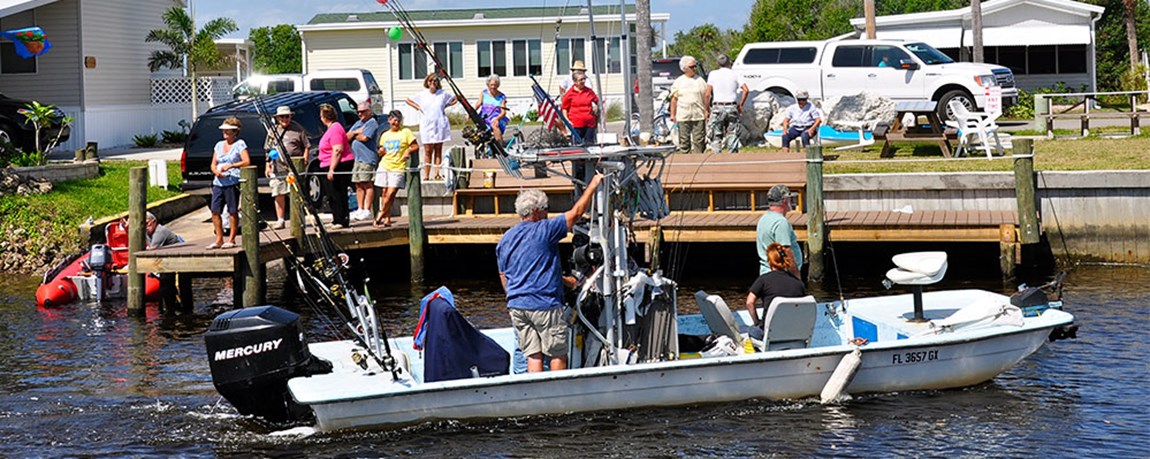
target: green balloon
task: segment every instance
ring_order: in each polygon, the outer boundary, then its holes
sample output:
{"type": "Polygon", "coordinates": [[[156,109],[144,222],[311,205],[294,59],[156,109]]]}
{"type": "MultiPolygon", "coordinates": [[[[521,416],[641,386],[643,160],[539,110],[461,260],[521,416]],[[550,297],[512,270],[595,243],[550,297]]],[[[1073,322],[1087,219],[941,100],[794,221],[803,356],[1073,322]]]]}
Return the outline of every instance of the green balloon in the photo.
{"type": "Polygon", "coordinates": [[[396,26],[389,29],[388,35],[391,40],[401,40],[403,33],[403,31],[401,27],[396,26]]]}

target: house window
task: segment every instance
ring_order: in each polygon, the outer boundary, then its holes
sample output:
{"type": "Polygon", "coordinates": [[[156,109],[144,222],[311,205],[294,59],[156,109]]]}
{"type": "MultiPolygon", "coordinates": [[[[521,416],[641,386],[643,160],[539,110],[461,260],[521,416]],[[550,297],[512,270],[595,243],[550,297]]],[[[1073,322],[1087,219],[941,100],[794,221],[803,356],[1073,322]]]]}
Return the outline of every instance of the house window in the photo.
{"type": "Polygon", "coordinates": [[[462,48],[463,46],[462,42],[442,42],[433,44],[434,52],[442,64],[446,66],[447,73],[453,78],[463,78],[462,48]]]}
{"type": "Polygon", "coordinates": [[[1053,74],[1057,73],[1056,48],[1053,44],[1043,46],[1031,46],[1028,50],[1028,57],[1027,74],[1053,74]]]}
{"type": "Polygon", "coordinates": [[[579,38],[561,38],[556,40],[556,73],[560,75],[565,75],[570,73],[570,65],[576,60],[580,60],[586,62],[585,51],[585,39],[579,38]]]}
{"type": "MultiPolygon", "coordinates": [[[[16,54],[16,44],[6,39],[0,39],[0,74],[32,74],[37,72],[37,65],[38,57],[24,58],[16,54]]],[[[9,30],[35,26],[34,10],[29,10],[0,19],[0,30],[9,30]]]]}
{"type": "Polygon", "coordinates": [[[601,38],[595,39],[594,60],[594,71],[597,73],[621,73],[621,42],[619,37],[609,39],[601,38]]]}
{"type": "Polygon", "coordinates": [[[541,40],[512,40],[513,60],[513,76],[539,75],[542,71],[541,40]]]}
{"type": "Polygon", "coordinates": [[[997,54],[993,61],[990,52],[985,53],[988,62],[994,63],[1003,66],[1008,67],[1014,74],[1018,75],[1027,73],[1026,60],[1026,46],[1001,46],[996,48],[997,54]]]}
{"type": "Polygon", "coordinates": [[[1057,45],[1058,65],[1058,73],[1087,73],[1086,58],[1086,45],[1057,45]]]}
{"type": "Polygon", "coordinates": [[[421,80],[427,75],[427,55],[417,45],[410,43],[403,43],[398,45],[399,57],[399,80],[421,80]]]}
{"type": "Polygon", "coordinates": [[[506,42],[501,40],[497,41],[487,41],[477,41],[478,69],[477,76],[481,78],[485,78],[493,74],[501,75],[502,76],[507,75],[506,68],[506,42]]]}

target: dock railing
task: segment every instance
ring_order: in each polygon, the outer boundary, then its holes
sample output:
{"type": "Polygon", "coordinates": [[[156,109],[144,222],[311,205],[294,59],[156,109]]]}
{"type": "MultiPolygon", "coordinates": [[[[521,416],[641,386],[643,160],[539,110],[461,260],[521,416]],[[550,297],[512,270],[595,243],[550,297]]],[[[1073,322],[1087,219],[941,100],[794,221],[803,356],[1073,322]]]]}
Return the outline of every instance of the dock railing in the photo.
{"type": "Polygon", "coordinates": [[[1036,130],[1045,130],[1048,138],[1054,138],[1054,120],[1071,118],[1080,120],[1081,137],[1089,136],[1090,130],[1090,123],[1092,119],[1103,119],[1126,118],[1130,123],[1130,135],[1140,135],[1140,118],[1145,117],[1150,117],[1150,112],[1138,110],[1138,98],[1150,98],[1150,90],[1136,91],[1057,93],[1034,94],[1034,118],[1036,130]],[[1126,97],[1130,103],[1128,111],[1098,111],[1098,105],[1099,97],[1126,97]],[[1054,99],[1066,99],[1081,99],[1078,103],[1057,111],[1053,103],[1054,99]]]}

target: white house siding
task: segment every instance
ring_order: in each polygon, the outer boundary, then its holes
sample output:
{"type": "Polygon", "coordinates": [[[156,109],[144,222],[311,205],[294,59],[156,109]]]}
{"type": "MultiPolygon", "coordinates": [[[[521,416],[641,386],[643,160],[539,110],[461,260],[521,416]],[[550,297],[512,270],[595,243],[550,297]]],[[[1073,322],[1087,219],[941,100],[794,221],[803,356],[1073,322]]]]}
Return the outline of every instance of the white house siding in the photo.
{"type": "Polygon", "coordinates": [[[133,135],[179,129],[172,116],[154,116],[151,103],[151,75],[147,67],[148,58],[153,51],[166,48],[162,44],[144,42],[149,30],[166,28],[161,16],[173,6],[183,4],[173,0],[106,0],[90,1],[81,4],[83,55],[96,58],[96,68],[83,68],[84,108],[82,119],[78,120],[80,136],[72,135],[76,141],[94,141],[103,146],[131,145],[133,135]]]}
{"type": "MultiPolygon", "coordinates": [[[[364,68],[372,71],[381,87],[385,101],[394,96],[391,106],[405,111],[405,124],[418,124],[418,114],[404,103],[406,98],[423,90],[422,78],[398,81],[399,44],[412,43],[407,34],[400,41],[388,41],[386,29],[382,27],[364,30],[306,31],[302,34],[305,53],[305,72],[327,69],[348,68],[364,68]]],[[[558,94],[560,83],[566,75],[555,75],[555,24],[522,25],[451,27],[425,27],[420,29],[429,42],[463,42],[463,77],[453,79],[469,101],[477,98],[486,86],[486,77],[478,77],[477,41],[502,40],[506,42],[508,73],[512,71],[513,59],[512,40],[541,40],[542,74],[535,77],[552,96],[558,94]]],[[[501,74],[501,90],[507,94],[509,108],[513,113],[522,114],[536,108],[531,89],[531,79],[525,76],[518,77],[501,74]]],[[[608,102],[621,103],[624,83],[621,72],[599,75],[605,91],[597,91],[608,102]]],[[[560,38],[585,38],[585,64],[592,68],[588,23],[564,23],[560,31],[560,38]]],[[[617,22],[597,22],[596,31],[599,37],[618,36],[619,27],[617,22]]],[[[589,81],[595,86],[595,74],[589,74],[589,81]]]]}

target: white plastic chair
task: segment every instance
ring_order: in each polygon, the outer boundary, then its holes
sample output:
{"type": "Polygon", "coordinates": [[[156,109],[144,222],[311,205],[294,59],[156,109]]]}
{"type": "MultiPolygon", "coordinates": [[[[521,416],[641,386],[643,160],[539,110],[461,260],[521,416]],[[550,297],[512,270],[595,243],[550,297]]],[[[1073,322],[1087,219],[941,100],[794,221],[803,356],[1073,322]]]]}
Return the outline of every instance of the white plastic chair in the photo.
{"type": "Polygon", "coordinates": [[[765,349],[770,350],[801,349],[808,346],[812,336],[817,313],[818,303],[812,295],[798,298],[775,297],[764,314],[764,334],[763,341],[765,349]]]}
{"type": "Polygon", "coordinates": [[[957,129],[958,133],[959,143],[955,156],[962,156],[975,149],[985,151],[988,158],[992,158],[995,151],[1001,155],[1004,151],[1003,145],[999,135],[999,127],[995,121],[999,115],[980,112],[971,112],[960,101],[952,100],[947,104],[956,119],[952,121],[948,120],[946,124],[957,129]],[[974,147],[974,141],[978,141],[978,146],[974,147]],[[994,141],[994,146],[990,141],[992,137],[994,141]]]}

